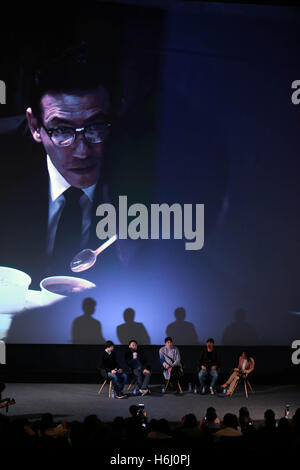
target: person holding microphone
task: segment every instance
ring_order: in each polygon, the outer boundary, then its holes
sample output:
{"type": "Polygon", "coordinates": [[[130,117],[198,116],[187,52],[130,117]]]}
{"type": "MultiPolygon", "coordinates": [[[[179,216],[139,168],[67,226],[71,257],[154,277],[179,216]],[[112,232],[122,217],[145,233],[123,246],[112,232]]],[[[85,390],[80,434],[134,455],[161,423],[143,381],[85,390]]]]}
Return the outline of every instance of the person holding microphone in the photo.
{"type": "Polygon", "coordinates": [[[149,393],[149,384],[151,376],[151,367],[147,362],[144,355],[143,350],[138,345],[136,340],[132,339],[129,343],[129,349],[125,355],[125,359],[126,363],[130,369],[131,373],[135,376],[139,388],[139,392],[143,395],[149,393]]]}

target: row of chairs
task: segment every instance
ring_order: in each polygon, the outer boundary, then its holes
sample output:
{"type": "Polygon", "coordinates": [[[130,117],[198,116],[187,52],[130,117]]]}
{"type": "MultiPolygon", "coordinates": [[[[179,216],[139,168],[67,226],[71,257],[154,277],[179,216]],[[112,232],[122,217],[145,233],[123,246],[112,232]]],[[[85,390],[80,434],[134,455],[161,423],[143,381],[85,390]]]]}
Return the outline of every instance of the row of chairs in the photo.
{"type": "MultiPolygon", "coordinates": [[[[237,388],[240,384],[244,385],[245,395],[248,400],[249,393],[248,395],[248,390],[249,388],[253,394],[255,392],[254,391],[249,380],[249,377],[241,377],[236,383],[230,395],[231,396],[233,395],[237,388]]],[[[108,381],[108,378],[105,378],[103,382],[100,386],[98,391],[98,395],[100,395],[104,387],[108,381]]],[[[128,386],[127,391],[129,392],[134,385],[136,385],[136,378],[133,378],[128,386]]],[[[183,393],[182,391],[182,387],[179,380],[175,380],[176,384],[178,388],[179,393],[183,393]]],[[[111,398],[112,388],[112,379],[110,379],[109,382],[109,398],[111,398]]],[[[164,389],[164,393],[166,393],[170,383],[170,379],[166,381],[164,389]]]]}

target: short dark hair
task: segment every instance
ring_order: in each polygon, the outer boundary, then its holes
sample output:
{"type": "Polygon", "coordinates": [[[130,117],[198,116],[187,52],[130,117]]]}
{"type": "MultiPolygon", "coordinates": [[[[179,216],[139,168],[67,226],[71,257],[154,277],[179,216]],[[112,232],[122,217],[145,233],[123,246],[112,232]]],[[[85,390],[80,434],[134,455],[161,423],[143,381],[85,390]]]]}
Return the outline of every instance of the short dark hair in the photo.
{"type": "Polygon", "coordinates": [[[239,416],[241,417],[245,417],[249,418],[250,416],[250,414],[248,408],[244,406],[245,407],[241,407],[239,411],[239,416]]]}
{"type": "Polygon", "coordinates": [[[190,414],[186,414],[184,418],[184,427],[188,428],[192,428],[197,426],[197,420],[196,416],[192,413],[188,413],[190,414]]]}
{"type": "Polygon", "coordinates": [[[217,414],[216,411],[214,407],[208,407],[206,413],[206,417],[209,422],[215,422],[213,421],[217,418],[217,414]]]}
{"type": "Polygon", "coordinates": [[[213,338],[208,338],[206,342],[207,344],[209,342],[214,344],[215,342],[213,338]]]}
{"type": "Polygon", "coordinates": [[[165,344],[168,340],[169,341],[173,342],[173,339],[172,338],[168,336],[168,337],[165,338],[164,342],[165,344]]]}
{"type": "Polygon", "coordinates": [[[41,98],[48,92],[60,92],[83,91],[96,89],[101,84],[112,96],[112,85],[114,81],[112,68],[109,62],[109,58],[103,54],[99,55],[90,47],[86,41],[83,41],[78,44],[73,45],[61,51],[54,56],[49,54],[41,59],[33,73],[30,94],[30,105],[34,114],[37,118],[41,118],[41,98]]]}
{"type": "Polygon", "coordinates": [[[83,299],[82,304],[83,309],[91,307],[95,307],[96,303],[97,304],[96,300],[90,297],[87,297],[83,299]]]}
{"type": "Polygon", "coordinates": [[[231,413],[227,413],[224,415],[223,422],[224,427],[230,427],[236,429],[238,428],[238,419],[236,415],[231,413]]]}
{"type": "Polygon", "coordinates": [[[129,345],[133,342],[137,344],[138,344],[136,340],[135,339],[131,339],[128,344],[129,345]]]}
{"type": "Polygon", "coordinates": [[[107,340],[105,343],[105,348],[107,348],[113,346],[114,346],[114,344],[111,340],[107,340]]]}
{"type": "Polygon", "coordinates": [[[129,411],[132,416],[136,416],[138,412],[139,408],[137,405],[132,405],[129,407],[129,411]]]}

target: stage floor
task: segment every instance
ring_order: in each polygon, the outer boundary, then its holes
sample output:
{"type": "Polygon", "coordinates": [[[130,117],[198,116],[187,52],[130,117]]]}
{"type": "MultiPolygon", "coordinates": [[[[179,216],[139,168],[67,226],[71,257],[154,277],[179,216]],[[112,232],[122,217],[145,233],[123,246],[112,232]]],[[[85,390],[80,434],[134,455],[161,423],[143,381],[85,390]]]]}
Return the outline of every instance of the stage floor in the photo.
{"type": "MultiPolygon", "coordinates": [[[[181,395],[176,395],[172,392],[162,395],[158,386],[151,386],[152,394],[144,397],[131,395],[126,399],[108,399],[108,386],[105,387],[101,395],[97,394],[98,386],[94,384],[34,384],[8,383],[2,397],[14,397],[17,403],[9,408],[8,416],[15,417],[26,417],[33,420],[38,419],[43,413],[48,412],[52,413],[57,421],[64,419],[70,421],[75,419],[82,420],[89,414],[95,414],[104,422],[110,422],[117,416],[127,417],[129,414],[128,410],[130,405],[144,403],[149,419],[165,417],[169,422],[178,422],[185,413],[194,413],[199,420],[209,406],[215,407],[220,418],[227,412],[238,413],[240,406],[247,406],[253,419],[259,421],[263,419],[264,412],[268,407],[275,411],[277,420],[283,416],[284,406],[289,403],[292,416],[300,404],[300,385],[255,386],[255,392],[246,399],[243,389],[238,390],[232,398],[219,395],[212,396],[208,395],[203,396],[185,392],[181,395]]],[[[6,414],[4,409],[0,409],[2,414],[6,414]]]]}

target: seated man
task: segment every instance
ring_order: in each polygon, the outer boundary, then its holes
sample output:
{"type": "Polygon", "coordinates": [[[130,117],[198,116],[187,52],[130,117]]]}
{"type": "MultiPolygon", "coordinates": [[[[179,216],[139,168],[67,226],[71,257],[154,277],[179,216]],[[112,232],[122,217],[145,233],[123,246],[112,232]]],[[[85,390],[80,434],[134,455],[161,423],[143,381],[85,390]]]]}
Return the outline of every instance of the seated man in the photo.
{"type": "Polygon", "coordinates": [[[159,353],[160,361],[162,365],[164,378],[167,380],[178,380],[183,374],[183,370],[181,362],[180,354],[178,348],[173,345],[173,341],[171,337],[165,337],[165,346],[160,348],[159,353]]]}
{"type": "Polygon", "coordinates": [[[250,357],[249,352],[243,351],[242,355],[239,357],[239,361],[238,366],[233,372],[228,379],[222,386],[222,387],[228,396],[232,394],[237,385],[237,383],[242,377],[246,378],[254,370],[255,364],[254,358],[250,357]]]}
{"type": "Polygon", "coordinates": [[[115,354],[114,349],[114,344],[111,340],[105,342],[105,350],[103,354],[102,360],[101,367],[106,373],[108,378],[112,380],[116,398],[124,398],[122,391],[127,380],[127,375],[123,371],[123,369],[119,367],[115,354]]]}
{"type": "Polygon", "coordinates": [[[129,349],[125,355],[125,360],[130,369],[136,378],[139,388],[139,392],[143,395],[149,393],[148,385],[149,385],[151,374],[150,370],[150,366],[146,362],[145,357],[141,348],[137,344],[137,340],[130,340],[129,345],[129,349]]]}
{"type": "Polygon", "coordinates": [[[202,350],[200,358],[200,370],[198,375],[201,388],[201,393],[204,394],[206,390],[205,382],[205,378],[208,373],[211,377],[210,390],[211,395],[215,394],[214,387],[218,377],[218,373],[217,368],[219,364],[218,356],[216,351],[214,348],[214,338],[209,338],[206,343],[206,348],[202,350]]]}

